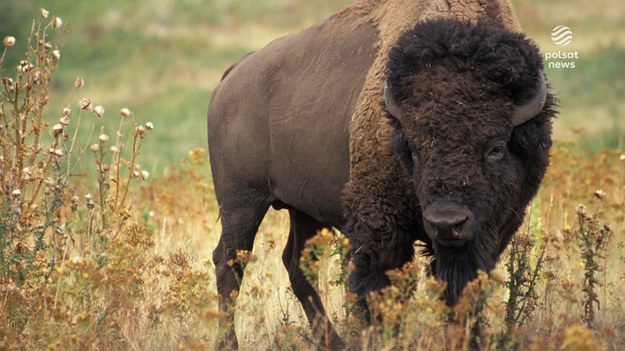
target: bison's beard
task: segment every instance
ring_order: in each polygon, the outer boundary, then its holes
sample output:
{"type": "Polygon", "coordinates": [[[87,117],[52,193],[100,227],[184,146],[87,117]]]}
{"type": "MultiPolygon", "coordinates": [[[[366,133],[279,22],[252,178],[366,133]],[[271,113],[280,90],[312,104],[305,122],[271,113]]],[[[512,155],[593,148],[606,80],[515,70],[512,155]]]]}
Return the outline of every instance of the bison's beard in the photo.
{"type": "Polygon", "coordinates": [[[435,259],[433,263],[434,276],[446,282],[446,288],[443,294],[443,297],[448,305],[452,306],[456,305],[467,283],[476,278],[478,271],[490,272],[495,266],[496,260],[493,254],[493,247],[482,240],[478,237],[459,248],[448,248],[434,242],[433,248],[435,259]]]}

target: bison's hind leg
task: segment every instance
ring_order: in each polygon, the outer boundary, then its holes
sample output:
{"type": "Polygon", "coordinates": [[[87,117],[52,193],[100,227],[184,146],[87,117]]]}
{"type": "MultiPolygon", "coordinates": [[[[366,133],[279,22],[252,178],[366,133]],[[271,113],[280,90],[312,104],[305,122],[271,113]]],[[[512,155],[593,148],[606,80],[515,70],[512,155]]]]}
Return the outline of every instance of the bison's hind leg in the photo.
{"type": "Polygon", "coordinates": [[[242,279],[245,262],[237,257],[237,253],[252,250],[254,241],[258,228],[270,205],[269,197],[250,191],[245,191],[245,196],[232,196],[220,204],[220,210],[222,233],[218,244],[213,253],[213,259],[216,269],[216,279],[219,298],[219,307],[221,312],[225,314],[225,318],[220,323],[219,350],[226,350],[237,349],[238,345],[234,330],[234,308],[242,279]]]}
{"type": "Polygon", "coordinates": [[[290,209],[290,230],[288,240],[283,253],[283,262],[288,272],[289,277],[293,292],[300,302],[304,310],[311,327],[314,337],[321,342],[320,348],[327,349],[327,345],[332,350],[345,348],[343,343],[335,331],[327,316],[321,300],[317,292],[304,275],[300,267],[300,258],[305,245],[306,241],[311,238],[324,227],[330,227],[319,222],[302,212],[294,209],[290,209]]]}

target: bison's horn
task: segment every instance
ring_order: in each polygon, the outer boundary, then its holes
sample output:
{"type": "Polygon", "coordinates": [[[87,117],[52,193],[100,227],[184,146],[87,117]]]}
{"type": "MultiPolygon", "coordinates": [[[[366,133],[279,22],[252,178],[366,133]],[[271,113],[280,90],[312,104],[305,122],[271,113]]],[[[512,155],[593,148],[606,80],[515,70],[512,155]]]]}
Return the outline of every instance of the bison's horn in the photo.
{"type": "Polygon", "coordinates": [[[387,85],[385,85],[384,90],[384,99],[386,107],[388,111],[391,115],[397,119],[400,119],[401,115],[401,110],[399,106],[393,99],[391,95],[392,95],[387,85]]]}
{"type": "Polygon", "coordinates": [[[542,110],[546,101],[547,93],[547,89],[544,75],[542,71],[539,71],[538,76],[539,79],[537,93],[527,102],[521,105],[515,106],[512,118],[512,123],[515,127],[524,123],[530,120],[540,113],[542,110]]]}

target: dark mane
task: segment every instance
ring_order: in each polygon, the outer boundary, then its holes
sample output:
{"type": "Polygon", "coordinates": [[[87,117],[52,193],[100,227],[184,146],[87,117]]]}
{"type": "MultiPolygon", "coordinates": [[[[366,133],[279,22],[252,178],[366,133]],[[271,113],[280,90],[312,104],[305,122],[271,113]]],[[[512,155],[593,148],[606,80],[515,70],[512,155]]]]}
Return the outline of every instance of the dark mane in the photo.
{"type": "Polygon", "coordinates": [[[443,66],[447,69],[459,72],[470,72],[476,78],[490,80],[491,89],[507,92],[515,103],[525,100],[534,93],[536,72],[543,69],[542,59],[538,47],[522,33],[516,33],[482,23],[473,24],[452,19],[439,19],[421,22],[401,36],[390,52],[387,67],[387,82],[396,101],[400,102],[411,95],[414,81],[406,78],[416,76],[437,66],[443,66]]]}

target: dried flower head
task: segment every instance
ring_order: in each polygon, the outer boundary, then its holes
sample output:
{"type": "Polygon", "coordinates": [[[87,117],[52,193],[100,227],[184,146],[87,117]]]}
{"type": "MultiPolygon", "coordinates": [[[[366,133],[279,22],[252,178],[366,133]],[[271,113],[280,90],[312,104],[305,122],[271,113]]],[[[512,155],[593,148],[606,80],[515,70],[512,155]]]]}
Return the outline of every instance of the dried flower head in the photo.
{"type": "Polygon", "coordinates": [[[91,151],[94,152],[98,152],[100,149],[100,145],[98,144],[92,144],[90,148],[91,151]]]}
{"type": "Polygon", "coordinates": [[[575,208],[575,212],[579,215],[586,215],[587,211],[586,206],[582,204],[577,204],[575,208]]]}
{"type": "Polygon", "coordinates": [[[64,117],[60,118],[59,122],[64,126],[68,126],[70,121],[69,117],[67,116],[62,116],[64,117]]]}
{"type": "Polygon", "coordinates": [[[596,197],[601,200],[603,200],[606,195],[606,193],[602,190],[600,189],[594,192],[595,197],[596,197]]]}
{"type": "Polygon", "coordinates": [[[119,147],[117,146],[111,146],[110,149],[111,152],[115,153],[119,153],[120,151],[119,147]]]}
{"type": "Polygon", "coordinates": [[[131,113],[129,109],[127,108],[122,108],[120,111],[120,115],[125,118],[129,117],[131,113]]]}
{"type": "Polygon", "coordinates": [[[34,66],[30,61],[26,60],[21,60],[16,68],[16,70],[20,73],[26,73],[33,69],[35,67],[34,66]]]}
{"type": "Polygon", "coordinates": [[[147,180],[149,178],[150,174],[149,172],[145,170],[141,170],[140,173],[141,177],[143,180],[147,180]]]}
{"type": "Polygon", "coordinates": [[[13,80],[12,79],[7,77],[3,77],[0,81],[1,81],[5,88],[6,89],[9,91],[13,91],[15,89],[13,80]]]}
{"type": "Polygon", "coordinates": [[[36,70],[33,74],[33,80],[35,84],[39,84],[41,81],[41,72],[40,70],[36,70]]]}
{"type": "Polygon", "coordinates": [[[60,61],[61,55],[60,50],[53,50],[52,53],[53,58],[58,61],[59,59],[60,61]]]}
{"type": "Polygon", "coordinates": [[[72,111],[71,108],[67,107],[64,107],[62,111],[62,116],[67,117],[71,116],[72,111]]]}
{"type": "Polygon", "coordinates": [[[152,122],[146,122],[145,125],[146,130],[149,130],[150,131],[154,129],[154,126],[152,122]]]}
{"type": "Polygon", "coordinates": [[[80,88],[84,85],[84,81],[81,77],[77,77],[75,80],[74,85],[75,88],[80,88]]]}
{"type": "Polygon", "coordinates": [[[55,149],[57,150],[54,150],[54,155],[59,156],[57,157],[62,157],[64,155],[63,150],[59,149],[55,149]]]}
{"type": "Polygon", "coordinates": [[[55,124],[52,129],[52,133],[54,137],[56,137],[62,134],[64,129],[64,127],[63,125],[59,123],[60,124],[55,124]]]}
{"type": "Polygon", "coordinates": [[[58,29],[60,29],[62,27],[63,23],[62,19],[60,17],[54,16],[52,20],[52,24],[53,28],[58,29]]]}
{"type": "Polygon", "coordinates": [[[15,197],[19,197],[21,194],[21,190],[19,189],[14,189],[11,193],[11,195],[15,197]]]}
{"type": "Polygon", "coordinates": [[[84,110],[88,109],[90,107],[91,103],[90,99],[86,98],[82,98],[79,103],[79,107],[84,110]]]}
{"type": "Polygon", "coordinates": [[[107,135],[103,133],[101,135],[100,133],[99,139],[100,141],[105,142],[109,140],[109,139],[108,135],[107,135]]]}
{"type": "Polygon", "coordinates": [[[16,41],[15,37],[11,36],[5,36],[3,42],[5,47],[10,47],[14,46],[16,41]]]}
{"type": "Polygon", "coordinates": [[[43,19],[47,19],[49,15],[49,11],[48,11],[44,8],[40,8],[39,11],[40,15],[43,19]]]}
{"type": "Polygon", "coordinates": [[[141,125],[136,128],[136,133],[139,137],[143,137],[145,134],[145,128],[141,125]]]}
{"type": "Polygon", "coordinates": [[[104,106],[98,105],[93,108],[93,113],[98,117],[102,117],[105,111],[103,107],[104,106]]]}
{"type": "Polygon", "coordinates": [[[85,197],[86,201],[86,207],[91,210],[92,209],[95,207],[95,203],[91,194],[87,194],[85,197]]]}

